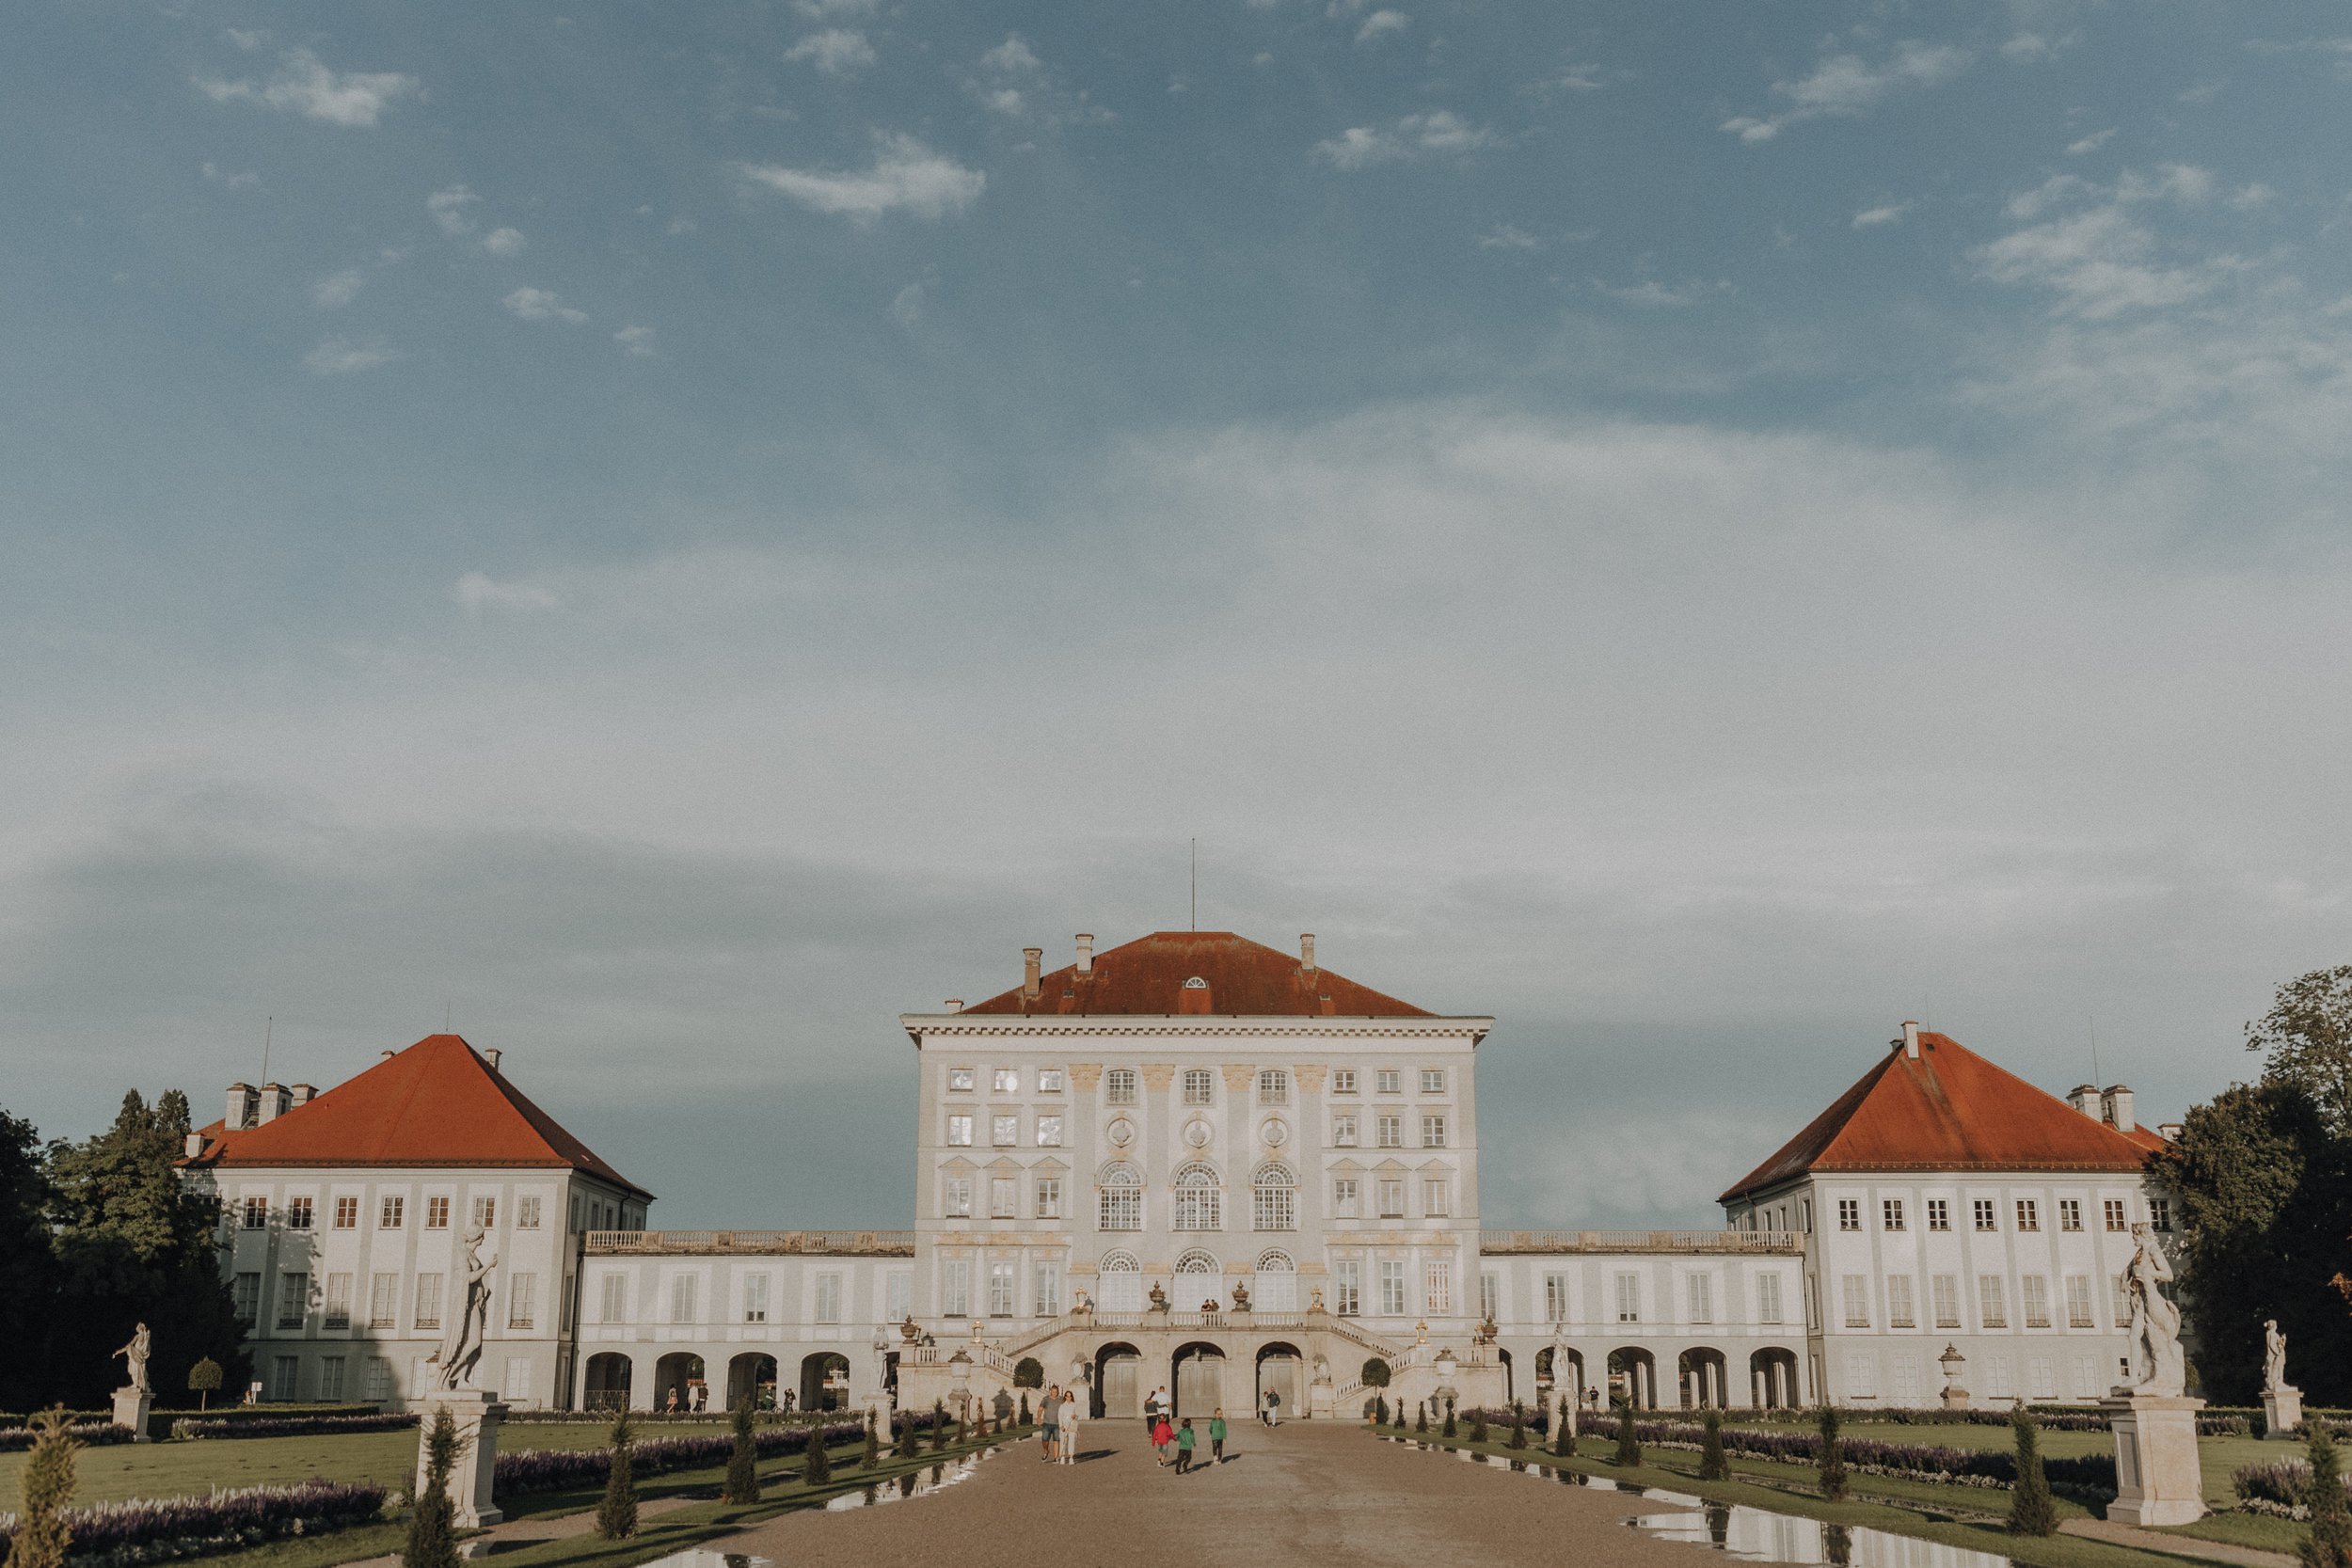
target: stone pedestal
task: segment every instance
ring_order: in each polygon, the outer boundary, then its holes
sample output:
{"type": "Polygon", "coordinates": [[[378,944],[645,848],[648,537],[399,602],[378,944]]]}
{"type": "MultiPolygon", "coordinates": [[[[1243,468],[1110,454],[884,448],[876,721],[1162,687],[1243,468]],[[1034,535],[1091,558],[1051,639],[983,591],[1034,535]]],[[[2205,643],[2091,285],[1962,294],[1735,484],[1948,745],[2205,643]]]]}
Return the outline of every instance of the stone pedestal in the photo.
{"type": "MultiPolygon", "coordinates": [[[[115,1389],[112,1398],[112,1419],[114,1424],[129,1429],[134,1434],[133,1441],[142,1443],[150,1441],[149,1422],[152,1400],[149,1391],[131,1386],[115,1389]]],[[[2297,1408],[2299,1420],[2299,1398],[2297,1408]]]]}
{"type": "Polygon", "coordinates": [[[1968,1391],[1956,1386],[1947,1386],[1940,1394],[1942,1407],[1947,1410],[1966,1410],[1970,1408],[1972,1397],[1968,1391]]]}
{"type": "Polygon", "coordinates": [[[2195,1418],[2205,1402],[2200,1399],[2120,1392],[2100,1402],[2111,1418],[2120,1493],[2106,1513],[2109,1520],[2136,1526],[2174,1526],[2195,1521],[2205,1514],[2195,1418]]]}
{"type": "Polygon", "coordinates": [[[484,1390],[463,1389],[431,1394],[415,1402],[421,1417],[419,1449],[414,1486],[420,1496],[424,1488],[428,1443],[437,1412],[447,1409],[453,1418],[460,1447],[449,1481],[449,1493],[454,1506],[457,1524],[464,1528],[498,1524],[503,1515],[493,1500],[493,1481],[500,1427],[510,1407],[484,1390]]]}
{"type": "Polygon", "coordinates": [[[2301,1435],[2303,1415],[2300,1389],[2290,1386],[2265,1391],[2260,1398],[2265,1427],[2264,1436],[2293,1441],[2301,1435]]]}

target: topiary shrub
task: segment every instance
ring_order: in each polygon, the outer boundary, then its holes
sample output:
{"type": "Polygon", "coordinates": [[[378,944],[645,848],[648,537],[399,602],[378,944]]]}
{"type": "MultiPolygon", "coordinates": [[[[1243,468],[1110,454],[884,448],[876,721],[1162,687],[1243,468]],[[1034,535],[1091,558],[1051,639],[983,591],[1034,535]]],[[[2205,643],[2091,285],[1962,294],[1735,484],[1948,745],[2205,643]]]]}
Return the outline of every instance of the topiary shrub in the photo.
{"type": "Polygon", "coordinates": [[[2038,1449],[2038,1429],[2022,1403],[2015,1409],[2012,1419],[2015,1468],[2007,1529],[2014,1535],[2046,1536],[2055,1533],[2058,1519],[2038,1449]]]}
{"type": "Polygon", "coordinates": [[[1621,1466],[1636,1466],[1642,1462],[1642,1449],[1635,1428],[1635,1410],[1629,1399],[1618,1402],[1619,1418],[1613,1462],[1621,1466]]]}
{"type": "Polygon", "coordinates": [[[738,1402],[733,1411],[733,1443],[723,1490],[723,1501],[739,1506],[759,1501],[760,1486],[756,1472],[756,1450],[751,1401],[747,1398],[738,1402]]]}
{"type": "Polygon", "coordinates": [[[2312,1481],[2305,1500],[2311,1515],[2310,1534],[2298,1548],[2303,1568],[2352,1568],[2352,1505],[2348,1505],[2335,1444],[2324,1422],[2312,1421],[2308,1449],[2312,1481]]]}
{"type": "Polygon", "coordinates": [[[1512,1404],[1510,1430],[1506,1447],[1512,1449],[1525,1449],[1528,1446],[1524,1408],[1521,1401],[1514,1400],[1512,1404]]]}
{"type": "Polygon", "coordinates": [[[1711,1408],[1705,1412],[1699,1478],[1708,1481],[1724,1481],[1729,1479],[1729,1469],[1722,1440],[1721,1413],[1711,1408]]]}
{"type": "Polygon", "coordinates": [[[881,1461],[881,1446],[879,1430],[873,1415],[870,1411],[866,1419],[862,1453],[858,1464],[861,1468],[872,1469],[878,1466],[881,1461]]]}
{"type": "Polygon", "coordinates": [[[1391,1369],[1386,1360],[1376,1355],[1366,1360],[1361,1370],[1360,1380],[1365,1386],[1382,1390],[1391,1385],[1391,1369]]]}
{"type": "Polygon", "coordinates": [[[1572,1456],[1575,1452],[1575,1416],[1570,1401],[1563,1397],[1559,1402],[1559,1414],[1553,1429],[1552,1453],[1562,1457],[1572,1456]]]}
{"type": "Polygon", "coordinates": [[[37,1434],[21,1475],[21,1518],[6,1560],[15,1568],[63,1568],[73,1535],[63,1516],[76,1487],[74,1455],[82,1445],[68,1432],[69,1420],[61,1405],[43,1413],[38,1419],[37,1434]]]}
{"type": "MultiPolygon", "coordinates": [[[[1488,1440],[1488,1427],[1485,1408],[1481,1406],[1473,1409],[1470,1418],[1469,1439],[1474,1443],[1483,1443],[1488,1440]]],[[[1453,1402],[1448,1401],[1448,1426],[1452,1429],[1454,1418],[1453,1402]]]]}
{"type": "Polygon", "coordinates": [[[1417,1402],[1416,1410],[1415,1432],[1425,1434],[1429,1432],[1427,1405],[1425,1402],[1417,1402]]]}
{"type": "Polygon", "coordinates": [[[1376,1427],[1388,1425],[1390,1413],[1385,1395],[1375,1395],[1374,1410],[1374,1423],[1376,1427]]]}
{"type": "Polygon", "coordinates": [[[947,1443],[947,1425],[943,1402],[935,1401],[932,1415],[930,1452],[943,1452],[947,1443]]]}
{"type": "Polygon", "coordinates": [[[1820,1495],[1826,1500],[1843,1500],[1847,1495],[1847,1476],[1837,1414],[1834,1406],[1824,1405],[1820,1411],[1818,1470],[1820,1495]]]}
{"type": "Polygon", "coordinates": [[[822,1427],[812,1428],[806,1444],[802,1480],[805,1485],[814,1488],[829,1482],[832,1477],[831,1463],[822,1427]]]}
{"type": "Polygon", "coordinates": [[[221,1365],[210,1357],[199,1358],[190,1369],[187,1377],[187,1389],[199,1393],[199,1410],[208,1409],[209,1394],[219,1389],[222,1385],[224,1374],[221,1365]]]}
{"type": "Polygon", "coordinates": [[[897,1418],[897,1438],[895,1452],[899,1458],[914,1458],[919,1451],[914,1417],[911,1414],[901,1414],[897,1418]]]}
{"type": "Polygon", "coordinates": [[[631,1455],[634,1433],[626,1408],[615,1413],[609,1438],[610,1464],[605,1491],[596,1513],[596,1527],[599,1536],[607,1540],[624,1539],[634,1535],[638,1528],[638,1507],[631,1455]]]}

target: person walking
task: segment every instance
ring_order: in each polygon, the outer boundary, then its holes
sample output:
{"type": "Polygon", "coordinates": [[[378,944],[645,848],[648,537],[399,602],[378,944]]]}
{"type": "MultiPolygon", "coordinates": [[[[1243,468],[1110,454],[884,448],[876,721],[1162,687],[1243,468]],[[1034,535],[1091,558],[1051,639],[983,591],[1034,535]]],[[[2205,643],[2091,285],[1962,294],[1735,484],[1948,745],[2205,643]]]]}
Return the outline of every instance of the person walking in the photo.
{"type": "Polygon", "coordinates": [[[1279,1408],[1280,1402],[1279,1392],[1274,1390],[1268,1390],[1265,1396],[1263,1416],[1264,1423],[1269,1429],[1279,1425],[1279,1408]]]}
{"type": "Polygon", "coordinates": [[[1169,1464],[1168,1450],[1173,1439],[1173,1430],[1166,1415],[1161,1415],[1152,1429],[1152,1439],[1155,1451],[1155,1463],[1163,1468],[1169,1464]]]}
{"type": "Polygon", "coordinates": [[[1208,1433],[1211,1448],[1211,1456],[1213,1464],[1221,1465],[1224,1461],[1223,1449],[1228,1433],[1228,1429],[1222,1407],[1217,1407],[1209,1420],[1208,1433]]]}
{"type": "Polygon", "coordinates": [[[1050,1464],[1057,1461],[1057,1446],[1059,1434],[1058,1416],[1061,1405],[1059,1386],[1051,1386],[1044,1391],[1040,1407],[1041,1451],[1043,1462],[1050,1464]]]}
{"type": "Polygon", "coordinates": [[[1191,1418],[1183,1418],[1181,1427],[1175,1434],[1176,1453],[1176,1473],[1181,1476],[1188,1473],[1197,1446],[1197,1437],[1191,1418]]]}
{"type": "Polygon", "coordinates": [[[1082,1386],[1065,1395],[1059,1413],[1060,1438],[1057,1447],[1057,1461],[1063,1465],[1073,1464],[1078,1448],[1081,1423],[1086,1415],[1087,1392],[1082,1386]]]}
{"type": "Polygon", "coordinates": [[[1155,1388],[1146,1395],[1143,1409],[1148,1436],[1157,1429],[1162,1412],[1167,1408],[1160,1389],[1155,1388]]]}

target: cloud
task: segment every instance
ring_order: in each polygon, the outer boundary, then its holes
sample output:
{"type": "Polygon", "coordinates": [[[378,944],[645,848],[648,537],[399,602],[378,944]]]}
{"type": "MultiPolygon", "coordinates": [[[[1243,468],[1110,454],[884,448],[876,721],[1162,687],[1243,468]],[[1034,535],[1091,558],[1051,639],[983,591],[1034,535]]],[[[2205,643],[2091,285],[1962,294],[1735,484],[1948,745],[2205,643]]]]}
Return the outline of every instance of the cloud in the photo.
{"type": "Polygon", "coordinates": [[[1052,128],[1073,124],[1104,125],[1117,117],[1092,101],[1087,91],[1073,91],[1057,81],[1024,38],[1009,33],[1003,42],[981,54],[965,87],[973,99],[993,113],[1009,119],[1028,120],[1052,128]]]}
{"type": "Polygon", "coordinates": [[[556,608],[561,602],[556,594],[544,587],[523,582],[500,582],[478,571],[469,571],[458,578],[452,588],[453,598],[469,612],[478,615],[487,610],[532,610],[556,608]]]}
{"type": "Polygon", "coordinates": [[[1373,42],[1389,34],[1406,31],[1410,25],[1410,17],[1400,11],[1385,8],[1372,12],[1360,25],[1355,37],[1355,42],[1359,46],[1373,42]]]}
{"type": "Polygon", "coordinates": [[[1482,248],[1529,251],[1541,248],[1542,243],[1538,238],[1508,223],[1497,225],[1478,236],[1477,244],[1482,248]]]}
{"type": "Polygon", "coordinates": [[[2276,199],[2279,194],[2275,188],[2264,182],[2254,182],[2230,194],[2223,204],[2235,211],[2249,211],[2265,206],[2276,199]]]}
{"type": "Polygon", "coordinates": [[[386,345],[379,340],[357,343],[339,336],[322,339],[304,357],[303,364],[313,374],[323,376],[357,374],[393,362],[405,356],[401,352],[386,345]]]}
{"type": "Polygon", "coordinates": [[[1934,87],[1963,72],[1973,61],[1972,52],[1959,46],[1905,40],[1875,63],[1855,53],[1842,53],[1822,58],[1807,77],[1774,82],[1771,90],[1789,101],[1789,107],[1772,117],[1740,116],[1725,120],[1720,128],[1751,143],[1773,139],[1788,125],[1825,117],[1861,117],[1895,95],[1934,87]]]}
{"type": "Polygon", "coordinates": [[[627,356],[639,357],[653,356],[658,353],[655,329],[642,325],[627,325],[613,333],[613,340],[627,356]]]}
{"type": "Polygon", "coordinates": [[[582,325],[590,319],[586,312],[562,304],[558,295],[550,291],[527,286],[516,289],[501,301],[504,308],[517,318],[528,321],[559,321],[572,325],[582,325]]]}
{"type": "Polygon", "coordinates": [[[785,53],[785,59],[793,62],[807,62],[827,75],[847,75],[875,64],[879,56],[862,31],[849,28],[831,28],[805,36],[785,53]]]}
{"type": "Polygon", "coordinates": [[[261,182],[258,172],[250,171],[230,172],[223,170],[211,161],[205,161],[200,167],[201,176],[207,181],[220,183],[230,190],[257,187],[261,182]]]}
{"type": "Polygon", "coordinates": [[[2176,97],[2176,102],[2188,106],[2202,106],[2213,103],[2225,89],[2227,83],[2222,80],[2197,85],[2182,91],[2176,97]]]}
{"type": "Polygon", "coordinates": [[[1693,280],[1676,287],[1653,279],[1628,286],[1613,286],[1597,277],[1591,281],[1597,292],[1620,302],[1646,308],[1682,309],[1734,293],[1733,285],[1727,280],[1719,280],[1711,284],[1693,280]]]}
{"type": "Polygon", "coordinates": [[[985,70],[1012,74],[1037,73],[1042,71],[1041,63],[1029,45],[1018,34],[1011,34],[1003,42],[983,53],[978,63],[985,70]]]}
{"type": "Polygon", "coordinates": [[[812,21],[823,21],[839,18],[863,17],[874,14],[878,8],[878,0],[794,0],[793,9],[802,16],[812,21]]]}
{"type": "Polygon", "coordinates": [[[527,247],[527,239],[521,231],[510,227],[501,227],[493,230],[483,239],[483,248],[492,255],[504,258],[520,254],[527,247]]]}
{"type": "Polygon", "coordinates": [[[278,71],[265,82],[197,78],[194,84],[215,103],[245,102],[276,110],[292,111],[316,121],[350,128],[373,128],[389,106],[422,90],[417,77],[396,72],[338,72],[326,66],[310,50],[298,48],[282,54],[278,71]]]}
{"type": "Polygon", "coordinates": [[[1915,204],[1912,199],[1898,202],[1882,204],[1856,212],[1851,218],[1851,228],[1858,229],[1898,225],[1915,204]]]}
{"type": "Polygon", "coordinates": [[[427,210],[443,233],[452,237],[461,237],[471,232],[473,228],[472,210],[482,199],[466,186],[458,183],[434,192],[426,199],[427,210]]]}
{"type": "Polygon", "coordinates": [[[1470,123],[1448,110],[1405,116],[1392,128],[1355,127],[1315,145],[1311,156],[1342,171],[1354,172],[1387,164],[1465,157],[1475,151],[1500,144],[1501,139],[1491,130],[1470,123]]]}
{"type": "Polygon", "coordinates": [[[738,166],[745,177],[813,211],[869,222],[896,211],[930,222],[967,211],[981,197],[987,175],[936,152],[915,138],[899,133],[878,135],[874,164],[863,171],[813,170],[751,163],[738,166]]]}
{"type": "Polygon", "coordinates": [[[364,273],[355,267],[339,271],[313,283],[310,292],[313,304],[322,309],[334,309],[349,304],[362,290],[366,280],[364,273]]]}
{"type": "Polygon", "coordinates": [[[2024,31],[2013,36],[2001,44],[1999,52],[2003,57],[2020,64],[2042,64],[2051,61],[2079,41],[2079,34],[2070,34],[2054,39],[2035,31],[2024,31]]]}
{"type": "Polygon", "coordinates": [[[2083,156],[2096,151],[2105,146],[2116,134],[2114,126],[2089,135],[2070,144],[2065,150],[2069,156],[2083,156]]]}
{"type": "Polygon", "coordinates": [[[2212,196],[2216,182],[2207,170],[2177,164],[2163,166],[2152,176],[2128,170],[2112,187],[2100,188],[2072,176],[2060,175],[2011,198],[2005,212],[2029,225],[1971,251],[1978,276],[1993,282],[2041,289],[2053,296],[2053,311],[2096,322],[2131,312],[2157,310],[2196,301],[2246,264],[2236,257],[2217,256],[2181,264],[2165,264],[2156,236],[2134,211],[2149,203],[2201,204],[2212,196]]]}
{"type": "Polygon", "coordinates": [[[888,317],[900,328],[911,330],[922,320],[929,301],[925,283],[918,281],[906,285],[898,292],[887,309],[888,317]]]}

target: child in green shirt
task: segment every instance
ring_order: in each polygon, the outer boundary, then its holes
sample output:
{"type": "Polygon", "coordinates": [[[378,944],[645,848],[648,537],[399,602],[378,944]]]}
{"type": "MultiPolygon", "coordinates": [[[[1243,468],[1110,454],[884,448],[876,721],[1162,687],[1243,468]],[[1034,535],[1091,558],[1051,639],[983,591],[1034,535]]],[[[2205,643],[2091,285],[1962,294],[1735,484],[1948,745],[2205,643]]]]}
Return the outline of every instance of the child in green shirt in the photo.
{"type": "Polygon", "coordinates": [[[1227,1424],[1220,1406],[1213,1414],[1208,1428],[1213,1462],[1221,1465],[1223,1459],[1222,1449],[1228,1433],[1227,1424]]]}
{"type": "Polygon", "coordinates": [[[1176,1472],[1180,1475],[1186,1474],[1197,1445],[1197,1436],[1190,1418],[1184,1418],[1176,1435],[1177,1457],[1176,1462],[1176,1472]]]}

